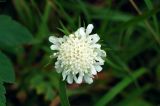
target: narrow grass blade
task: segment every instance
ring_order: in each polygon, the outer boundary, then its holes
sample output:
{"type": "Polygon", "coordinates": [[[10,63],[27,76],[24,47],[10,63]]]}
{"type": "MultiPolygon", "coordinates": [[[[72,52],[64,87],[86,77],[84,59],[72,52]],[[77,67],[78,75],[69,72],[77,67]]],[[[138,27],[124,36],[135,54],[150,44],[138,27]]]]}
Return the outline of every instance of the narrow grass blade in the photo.
{"type": "Polygon", "coordinates": [[[147,71],[143,68],[140,69],[136,71],[132,74],[133,77],[132,78],[128,76],[126,77],[120,82],[115,86],[101,98],[95,105],[96,106],[104,106],[109,103],[112,99],[115,99],[113,98],[117,96],[115,95],[117,95],[130,84],[133,82],[145,73],[147,71]]]}
{"type": "Polygon", "coordinates": [[[91,22],[90,21],[90,16],[87,8],[85,7],[87,7],[85,3],[81,0],[77,0],[78,4],[79,4],[81,9],[85,15],[87,20],[87,23],[91,22]]]}
{"type": "Polygon", "coordinates": [[[40,43],[43,42],[44,39],[48,33],[49,33],[47,24],[48,20],[50,14],[52,9],[52,5],[51,2],[47,1],[45,5],[44,13],[42,14],[41,18],[41,22],[39,27],[38,30],[37,36],[36,36],[38,40],[40,43]]]}
{"type": "Polygon", "coordinates": [[[60,26],[61,24],[62,30],[61,28],[57,28],[65,34],[65,35],[69,35],[71,33],[69,31],[62,22],[61,20],[60,22],[60,26]]]}
{"type": "Polygon", "coordinates": [[[105,58],[105,62],[112,67],[117,70],[123,70],[123,68],[122,68],[116,64],[111,61],[112,60],[106,59],[105,58]]]}
{"type": "Polygon", "coordinates": [[[62,5],[63,2],[59,0],[53,0],[55,4],[56,4],[59,9],[59,11],[57,11],[59,15],[62,15],[68,23],[74,27],[75,27],[74,20],[73,22],[73,17],[70,16],[67,12],[62,5]]]}
{"type": "MultiPolygon", "coordinates": [[[[132,101],[137,99],[137,98],[142,96],[140,95],[142,95],[151,88],[151,85],[149,84],[147,84],[142,87],[140,88],[142,89],[135,89],[131,91],[130,91],[128,95],[125,95],[124,99],[120,101],[120,102],[115,105],[116,106],[131,106],[128,104],[132,103],[132,101]]],[[[134,106],[136,104],[135,102],[134,106]]]]}
{"type": "Polygon", "coordinates": [[[109,34],[115,32],[119,30],[122,30],[131,26],[133,26],[139,23],[144,21],[144,20],[149,18],[151,16],[159,12],[160,10],[160,8],[155,8],[147,12],[142,14],[143,15],[137,16],[135,16],[135,17],[120,25],[116,27],[109,31],[109,34]]]}
{"type": "MultiPolygon", "coordinates": [[[[159,35],[159,27],[158,22],[156,17],[156,13],[155,15],[152,15],[154,25],[157,32],[159,35]]],[[[144,0],[149,10],[152,10],[153,8],[153,4],[152,4],[151,0],[144,0]]]]}

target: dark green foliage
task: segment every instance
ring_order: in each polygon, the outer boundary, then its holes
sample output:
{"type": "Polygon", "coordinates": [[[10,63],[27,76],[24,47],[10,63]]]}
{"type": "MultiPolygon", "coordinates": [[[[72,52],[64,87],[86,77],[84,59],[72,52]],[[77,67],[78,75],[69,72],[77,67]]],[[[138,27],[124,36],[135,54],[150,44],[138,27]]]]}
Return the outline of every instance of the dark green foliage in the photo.
{"type": "Polygon", "coordinates": [[[0,53],[0,81],[2,82],[13,83],[15,80],[15,75],[13,67],[11,61],[7,58],[9,57],[6,57],[1,51],[0,53]]]}
{"type": "Polygon", "coordinates": [[[1,51],[0,53],[0,106],[5,106],[6,101],[5,94],[6,92],[3,84],[5,83],[3,82],[9,83],[13,83],[15,80],[15,75],[12,64],[8,58],[9,57],[6,57],[1,51]]]}
{"type": "Polygon", "coordinates": [[[6,102],[5,94],[6,92],[2,82],[0,82],[0,106],[5,106],[6,102]]]}
{"type": "Polygon", "coordinates": [[[11,19],[11,17],[3,15],[0,15],[0,39],[1,37],[0,42],[2,47],[3,45],[7,46],[11,46],[13,47],[18,46],[24,44],[31,44],[32,40],[31,42],[32,37],[31,33],[20,24],[11,19]]]}
{"type": "MultiPolygon", "coordinates": [[[[4,83],[11,83],[15,81],[13,69],[16,71],[16,86],[13,91],[14,92],[13,96],[8,96],[7,98],[9,106],[11,104],[15,105],[32,106],[36,105],[41,106],[47,106],[55,103],[63,105],[69,105],[68,102],[67,95],[69,98],[69,102],[71,106],[78,105],[82,106],[86,105],[109,106],[156,106],[160,104],[160,50],[160,0],[82,0],[44,0],[40,1],[36,0],[13,0],[10,2],[3,0],[4,6],[1,10],[11,16],[4,15],[0,15],[0,92],[0,106],[2,106],[5,102],[5,94],[4,83]],[[102,72],[95,76],[94,83],[90,85],[83,84],[79,85],[67,85],[59,79],[61,77],[56,72],[54,68],[54,63],[57,59],[50,59],[49,56],[53,53],[49,47],[48,36],[53,35],[59,37],[64,37],[62,36],[73,32],[82,26],[86,26],[91,23],[94,25],[94,32],[98,34],[101,38],[100,42],[107,55],[106,61],[102,72]],[[19,95],[20,91],[24,91],[24,95],[20,95],[20,98],[17,99],[17,95],[19,95]],[[12,101],[13,97],[22,104],[19,104],[12,101]],[[140,12],[138,13],[135,6],[132,6],[133,2],[134,1],[137,7],[140,12]],[[9,13],[12,9],[14,13],[9,13]],[[34,40],[32,36],[32,35],[34,35],[34,40]]],[[[8,89],[9,93],[12,90],[8,89]]]]}
{"type": "MultiPolygon", "coordinates": [[[[4,47],[11,47],[16,48],[14,47],[21,46],[23,44],[28,44],[32,42],[32,36],[30,32],[24,27],[18,23],[12,20],[9,16],[1,15],[0,16],[0,47],[3,49],[8,49],[4,47]]],[[[15,74],[14,69],[12,63],[8,57],[0,51],[0,106],[5,106],[6,102],[5,94],[6,92],[3,84],[6,83],[14,83],[15,81],[15,74]]]]}

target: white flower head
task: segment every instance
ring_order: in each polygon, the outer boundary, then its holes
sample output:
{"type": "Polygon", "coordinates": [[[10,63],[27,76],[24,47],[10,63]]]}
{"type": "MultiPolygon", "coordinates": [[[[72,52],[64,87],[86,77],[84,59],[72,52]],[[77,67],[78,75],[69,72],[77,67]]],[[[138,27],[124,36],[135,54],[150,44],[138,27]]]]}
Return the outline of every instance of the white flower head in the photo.
{"type": "Polygon", "coordinates": [[[51,57],[57,57],[57,60],[55,64],[56,71],[59,73],[62,73],[63,79],[63,80],[67,80],[68,83],[71,84],[75,81],[75,82],[79,84],[83,81],[89,84],[91,84],[93,81],[94,75],[95,75],[102,70],[101,64],[102,66],[104,63],[104,62],[103,58],[106,57],[106,52],[103,50],[101,50],[101,45],[97,43],[100,39],[101,38],[97,35],[99,34],[89,34],[92,32],[93,26],[92,24],[89,24],[86,29],[84,27],[80,27],[77,31],[73,33],[68,36],[64,36],[63,38],[58,38],[54,36],[50,36],[49,39],[49,40],[52,44],[50,48],[56,51],[51,57]]]}

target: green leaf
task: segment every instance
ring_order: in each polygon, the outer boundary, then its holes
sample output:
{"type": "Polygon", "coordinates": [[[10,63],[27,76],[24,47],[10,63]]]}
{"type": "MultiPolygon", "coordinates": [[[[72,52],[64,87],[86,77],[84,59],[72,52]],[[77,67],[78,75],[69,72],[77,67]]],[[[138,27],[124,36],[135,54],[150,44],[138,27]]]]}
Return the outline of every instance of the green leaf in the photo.
{"type": "Polygon", "coordinates": [[[32,34],[23,26],[10,18],[9,16],[1,15],[0,16],[0,43],[2,48],[3,44],[5,46],[11,46],[11,47],[20,45],[25,44],[31,43],[32,38],[32,34]]]}
{"type": "Polygon", "coordinates": [[[6,92],[2,82],[0,82],[0,106],[5,106],[6,101],[5,94],[6,92]]]}
{"type": "Polygon", "coordinates": [[[128,76],[126,77],[115,86],[101,98],[95,105],[96,106],[104,106],[108,103],[117,95],[130,84],[135,81],[135,80],[146,72],[147,71],[143,68],[142,68],[138,70],[137,70],[133,73],[132,78],[128,76]]]}
{"type": "Polygon", "coordinates": [[[7,56],[1,52],[0,53],[0,81],[4,82],[3,81],[5,82],[12,83],[15,81],[15,76],[13,67],[11,62],[7,56]]]}

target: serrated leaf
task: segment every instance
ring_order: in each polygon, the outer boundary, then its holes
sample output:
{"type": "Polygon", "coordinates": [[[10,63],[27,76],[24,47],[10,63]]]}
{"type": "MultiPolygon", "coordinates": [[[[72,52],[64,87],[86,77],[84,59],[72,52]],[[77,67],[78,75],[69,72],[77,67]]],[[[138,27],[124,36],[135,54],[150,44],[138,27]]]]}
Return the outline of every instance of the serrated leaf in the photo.
{"type": "Polygon", "coordinates": [[[20,45],[25,44],[26,44],[30,43],[32,39],[32,35],[25,27],[13,20],[8,16],[4,15],[0,15],[0,45],[1,43],[0,47],[4,46],[2,45],[7,46],[11,46],[11,47],[20,45]]]}
{"type": "Polygon", "coordinates": [[[0,53],[0,80],[1,82],[5,81],[3,82],[13,83],[15,80],[15,76],[13,67],[11,62],[7,56],[1,52],[0,53]]]}

